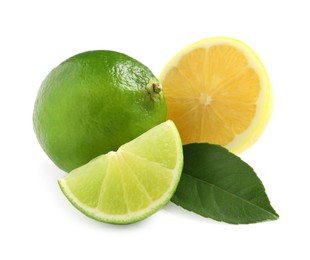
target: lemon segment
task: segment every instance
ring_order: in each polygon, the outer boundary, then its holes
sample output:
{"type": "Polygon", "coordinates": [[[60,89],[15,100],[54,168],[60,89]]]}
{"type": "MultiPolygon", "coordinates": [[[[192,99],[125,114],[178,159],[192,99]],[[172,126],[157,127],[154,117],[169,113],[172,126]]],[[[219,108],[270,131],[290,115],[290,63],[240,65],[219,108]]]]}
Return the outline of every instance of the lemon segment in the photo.
{"type": "Polygon", "coordinates": [[[236,153],[240,153],[249,147],[257,140],[264,130],[270,118],[272,109],[272,96],[270,82],[266,71],[262,63],[254,51],[241,41],[231,38],[217,37],[202,40],[191,45],[180,52],[167,64],[159,78],[163,85],[163,89],[167,104],[168,110],[167,118],[174,121],[180,133],[183,144],[199,142],[206,142],[221,145],[236,153]]]}
{"type": "Polygon", "coordinates": [[[88,216],[97,220],[110,223],[121,224],[127,224],[141,220],[152,214],[166,204],[170,199],[174,193],[180,178],[183,165],[183,153],[181,140],[177,129],[172,121],[166,121],[150,130],[128,143],[122,146],[115,152],[110,152],[95,158],[87,164],[80,167],[74,170],[64,178],[57,180],[60,186],[65,195],[72,204],[82,212],[88,216]]]}

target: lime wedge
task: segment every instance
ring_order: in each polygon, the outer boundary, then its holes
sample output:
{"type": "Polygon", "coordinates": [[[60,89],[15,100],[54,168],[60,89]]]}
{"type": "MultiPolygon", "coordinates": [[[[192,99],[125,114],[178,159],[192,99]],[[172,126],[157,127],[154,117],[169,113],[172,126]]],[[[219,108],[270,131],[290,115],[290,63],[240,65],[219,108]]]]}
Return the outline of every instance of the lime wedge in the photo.
{"type": "Polygon", "coordinates": [[[72,171],[65,177],[57,180],[63,192],[70,202],[78,209],[86,215],[94,219],[105,222],[119,224],[127,224],[141,220],[147,217],[158,210],[168,202],[174,193],[181,176],[183,164],[183,153],[181,140],[177,129],[172,121],[167,121],[146,132],[130,142],[120,147],[116,152],[112,151],[104,155],[97,157],[86,164],[72,171]]]}

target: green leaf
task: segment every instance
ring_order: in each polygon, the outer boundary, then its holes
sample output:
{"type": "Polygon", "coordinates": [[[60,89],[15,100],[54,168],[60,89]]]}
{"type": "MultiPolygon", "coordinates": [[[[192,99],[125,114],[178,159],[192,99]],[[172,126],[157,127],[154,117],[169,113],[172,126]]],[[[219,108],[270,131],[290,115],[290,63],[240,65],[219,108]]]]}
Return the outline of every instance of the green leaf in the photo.
{"type": "Polygon", "coordinates": [[[266,194],[264,186],[252,168],[238,157],[221,146],[204,143],[196,143],[183,146],[184,152],[184,167],[181,179],[172,201],[176,204],[188,210],[208,218],[233,224],[245,224],[278,219],[278,215],[272,207],[266,194]]]}

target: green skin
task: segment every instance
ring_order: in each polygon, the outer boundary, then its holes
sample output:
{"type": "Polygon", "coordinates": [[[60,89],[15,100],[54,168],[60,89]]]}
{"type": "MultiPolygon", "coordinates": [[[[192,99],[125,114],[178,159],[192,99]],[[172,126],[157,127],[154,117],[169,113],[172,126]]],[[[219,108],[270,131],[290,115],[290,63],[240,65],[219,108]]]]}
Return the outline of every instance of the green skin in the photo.
{"type": "Polygon", "coordinates": [[[43,82],[39,91],[35,105],[33,116],[34,130],[43,149],[58,167],[68,172],[88,162],[95,157],[110,151],[116,151],[119,146],[130,141],[151,128],[166,120],[167,107],[159,82],[148,68],[136,60],[124,54],[111,51],[98,50],[82,53],[72,57],[62,63],[50,72],[43,82]]]}

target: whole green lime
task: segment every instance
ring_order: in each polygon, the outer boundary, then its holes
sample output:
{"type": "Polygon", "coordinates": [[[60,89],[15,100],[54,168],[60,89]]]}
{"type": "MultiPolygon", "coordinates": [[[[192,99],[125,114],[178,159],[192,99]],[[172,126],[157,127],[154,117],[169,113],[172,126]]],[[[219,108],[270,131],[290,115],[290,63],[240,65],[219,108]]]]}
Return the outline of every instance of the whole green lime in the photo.
{"type": "Polygon", "coordinates": [[[68,172],[88,162],[95,157],[108,152],[117,150],[119,146],[135,138],[166,119],[166,104],[160,84],[151,71],[138,61],[124,54],[112,51],[99,50],[81,53],[66,60],[51,71],[42,83],[35,104],[33,116],[34,129],[39,142],[46,153],[58,167],[68,172]]]}

